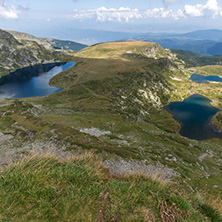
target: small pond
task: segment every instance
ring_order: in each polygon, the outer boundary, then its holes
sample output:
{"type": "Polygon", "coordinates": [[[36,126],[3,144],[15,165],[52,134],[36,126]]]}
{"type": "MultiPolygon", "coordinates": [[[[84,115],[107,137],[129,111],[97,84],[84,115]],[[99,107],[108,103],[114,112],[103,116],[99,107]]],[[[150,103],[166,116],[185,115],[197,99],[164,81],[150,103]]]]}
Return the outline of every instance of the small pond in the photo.
{"type": "Polygon", "coordinates": [[[222,138],[222,134],[212,122],[211,119],[219,110],[211,105],[211,100],[203,96],[198,94],[194,94],[187,98],[181,102],[172,102],[168,105],[164,107],[167,111],[173,115],[174,119],[178,121],[181,125],[180,134],[185,137],[192,139],[199,140],[204,140],[214,138],[222,138]]]}
{"type": "Polygon", "coordinates": [[[71,68],[76,63],[72,62],[65,63],[63,62],[60,63],[54,63],[44,64],[32,66],[17,70],[4,77],[0,78],[0,97],[11,98],[22,98],[42,96],[48,95],[59,91],[64,88],[53,87],[49,85],[49,80],[56,75],[67,69],[71,68]]]}

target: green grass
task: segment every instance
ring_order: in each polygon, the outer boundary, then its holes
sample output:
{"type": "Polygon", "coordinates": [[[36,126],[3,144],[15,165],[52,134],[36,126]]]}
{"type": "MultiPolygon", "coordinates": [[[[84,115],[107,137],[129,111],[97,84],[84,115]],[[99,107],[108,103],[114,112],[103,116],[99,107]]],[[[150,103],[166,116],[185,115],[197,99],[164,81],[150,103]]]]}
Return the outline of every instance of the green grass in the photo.
{"type": "Polygon", "coordinates": [[[120,177],[114,177],[107,171],[93,154],[85,154],[87,155],[74,157],[64,161],[59,160],[56,156],[43,155],[35,155],[16,162],[5,169],[0,174],[0,221],[97,221],[101,222],[118,221],[165,221],[173,217],[178,221],[220,221],[220,217],[219,213],[206,203],[202,203],[193,195],[179,194],[171,184],[167,184],[139,175],[135,175],[120,177]]]}

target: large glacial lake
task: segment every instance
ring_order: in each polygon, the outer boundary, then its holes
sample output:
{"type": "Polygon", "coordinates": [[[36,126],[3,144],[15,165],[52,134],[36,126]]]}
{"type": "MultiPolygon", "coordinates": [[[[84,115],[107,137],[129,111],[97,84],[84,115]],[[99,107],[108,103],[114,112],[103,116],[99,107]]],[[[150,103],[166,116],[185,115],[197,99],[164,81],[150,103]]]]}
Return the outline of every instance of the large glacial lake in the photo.
{"type": "Polygon", "coordinates": [[[76,63],[72,62],[66,63],[57,63],[45,64],[27,67],[16,71],[0,79],[0,97],[9,98],[20,98],[35,97],[48,95],[59,91],[63,89],[63,88],[54,87],[49,85],[49,80],[56,75],[67,69],[71,68],[76,63]]]}
{"type": "Polygon", "coordinates": [[[214,138],[222,138],[222,134],[211,121],[212,118],[219,110],[211,105],[211,100],[203,96],[198,94],[194,94],[187,98],[181,102],[172,102],[168,105],[164,107],[167,111],[173,115],[174,119],[178,121],[181,125],[180,134],[185,137],[192,139],[199,140],[204,140],[214,138]]]}

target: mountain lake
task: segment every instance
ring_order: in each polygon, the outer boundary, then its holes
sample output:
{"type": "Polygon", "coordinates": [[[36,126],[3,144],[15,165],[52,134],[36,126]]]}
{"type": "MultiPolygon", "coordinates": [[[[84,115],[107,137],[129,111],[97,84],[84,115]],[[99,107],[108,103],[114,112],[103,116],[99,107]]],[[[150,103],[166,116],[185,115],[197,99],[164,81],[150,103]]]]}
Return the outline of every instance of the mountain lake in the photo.
{"type": "Polygon", "coordinates": [[[194,73],[193,73],[190,78],[190,80],[194,81],[192,82],[201,83],[206,83],[208,84],[210,82],[222,82],[222,78],[216,75],[212,75],[206,76],[194,73]]]}
{"type": "Polygon", "coordinates": [[[62,62],[58,63],[53,63],[37,65],[23,68],[15,71],[6,76],[0,77],[0,97],[9,98],[19,98],[36,97],[48,95],[62,90],[63,88],[54,87],[49,85],[49,80],[53,77],[62,72],[74,66],[76,64],[73,62],[62,62]]]}
{"type": "Polygon", "coordinates": [[[198,94],[194,94],[185,99],[181,102],[172,102],[168,105],[163,108],[173,115],[174,119],[178,121],[181,125],[180,134],[185,137],[192,139],[199,140],[204,140],[214,138],[222,138],[222,134],[213,123],[211,120],[212,118],[219,110],[211,105],[211,100],[203,96],[198,94]]]}

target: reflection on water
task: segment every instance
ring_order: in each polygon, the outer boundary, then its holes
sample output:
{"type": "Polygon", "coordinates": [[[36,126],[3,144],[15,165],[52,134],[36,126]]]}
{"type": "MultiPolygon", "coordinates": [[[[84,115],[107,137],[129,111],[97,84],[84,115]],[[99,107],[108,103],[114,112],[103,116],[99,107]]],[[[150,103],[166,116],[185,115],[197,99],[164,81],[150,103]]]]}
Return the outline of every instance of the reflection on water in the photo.
{"type": "Polygon", "coordinates": [[[196,94],[187,98],[181,102],[172,102],[168,105],[164,107],[169,113],[173,114],[174,119],[178,121],[181,125],[180,134],[191,139],[202,140],[213,138],[222,138],[222,133],[215,131],[216,127],[211,123],[211,119],[219,110],[211,105],[211,100],[201,95],[196,94]]]}
{"type": "Polygon", "coordinates": [[[49,80],[56,75],[65,70],[72,67],[75,63],[66,63],[66,64],[54,67],[50,70],[48,72],[38,73],[38,75],[34,76],[28,79],[24,80],[19,80],[13,81],[13,78],[11,78],[11,82],[9,82],[1,86],[0,87],[0,95],[1,97],[10,98],[23,98],[30,97],[43,96],[51,94],[59,91],[63,89],[64,88],[61,88],[49,86],[49,80]]]}

